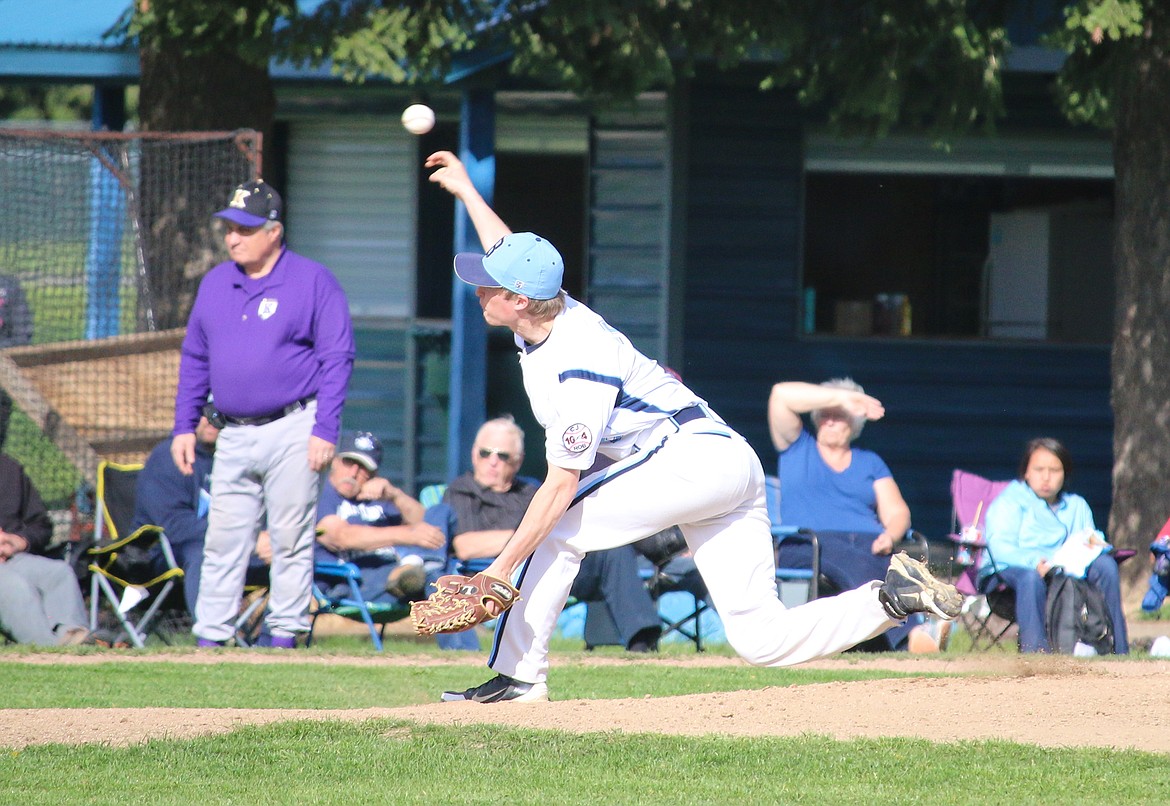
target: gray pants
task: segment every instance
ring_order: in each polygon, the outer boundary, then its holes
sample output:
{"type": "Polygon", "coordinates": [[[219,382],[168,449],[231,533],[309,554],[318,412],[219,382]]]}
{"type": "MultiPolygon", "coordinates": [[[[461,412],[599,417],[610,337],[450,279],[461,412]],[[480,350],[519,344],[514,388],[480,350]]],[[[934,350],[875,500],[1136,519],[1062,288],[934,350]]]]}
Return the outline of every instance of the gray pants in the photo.
{"type": "Polygon", "coordinates": [[[308,443],[315,420],[316,402],[305,409],[262,426],[226,426],[218,437],[211,479],[211,501],[193,632],[200,638],[221,641],[232,638],[241,602],[246,570],[262,525],[270,533],[273,556],[270,574],[270,598],[266,623],[272,636],[289,636],[308,631],[316,519],[315,512],[321,476],[308,467],[308,443]]]}
{"type": "Polygon", "coordinates": [[[78,581],[71,567],[62,561],[25,553],[20,553],[0,564],[0,629],[18,642],[47,646],[57,645],[61,633],[72,628],[85,628],[88,623],[87,613],[78,581]]]}

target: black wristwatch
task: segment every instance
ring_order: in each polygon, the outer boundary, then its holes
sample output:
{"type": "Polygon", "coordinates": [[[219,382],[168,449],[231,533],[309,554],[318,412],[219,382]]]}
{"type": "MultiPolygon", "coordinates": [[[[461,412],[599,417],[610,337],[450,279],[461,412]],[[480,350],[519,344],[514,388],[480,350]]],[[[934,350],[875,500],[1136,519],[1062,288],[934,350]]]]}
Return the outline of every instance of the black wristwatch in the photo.
{"type": "Polygon", "coordinates": [[[213,426],[218,429],[222,429],[227,425],[227,421],[214,405],[215,404],[209,402],[203,406],[202,414],[209,422],[213,426]]]}

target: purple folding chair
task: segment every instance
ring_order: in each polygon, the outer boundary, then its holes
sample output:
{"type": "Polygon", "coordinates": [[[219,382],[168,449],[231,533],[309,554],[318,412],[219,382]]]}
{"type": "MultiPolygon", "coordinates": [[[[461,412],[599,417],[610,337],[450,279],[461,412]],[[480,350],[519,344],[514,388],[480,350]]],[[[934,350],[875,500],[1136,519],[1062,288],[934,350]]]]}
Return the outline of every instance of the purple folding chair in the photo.
{"type": "MultiPolygon", "coordinates": [[[[953,471],[951,487],[954,533],[948,536],[956,545],[955,560],[961,569],[955,580],[956,587],[967,599],[960,621],[971,636],[973,650],[987,649],[997,645],[1016,622],[1014,591],[995,576],[995,584],[983,593],[977,588],[976,578],[981,559],[985,553],[994,570],[994,561],[984,541],[984,518],[991,503],[1010,482],[989,480],[970,472],[957,469],[953,471]]],[[[1133,550],[1121,549],[1112,553],[1118,565],[1136,554],[1133,550]]]]}
{"type": "Polygon", "coordinates": [[[984,521],[988,506],[1011,481],[993,481],[967,471],[955,469],[952,476],[951,491],[953,510],[953,533],[948,536],[955,544],[955,561],[960,568],[954,583],[966,599],[959,621],[971,636],[973,649],[982,650],[997,646],[1016,623],[1014,591],[999,581],[985,593],[977,588],[976,579],[982,558],[987,551],[984,535],[984,521]]]}

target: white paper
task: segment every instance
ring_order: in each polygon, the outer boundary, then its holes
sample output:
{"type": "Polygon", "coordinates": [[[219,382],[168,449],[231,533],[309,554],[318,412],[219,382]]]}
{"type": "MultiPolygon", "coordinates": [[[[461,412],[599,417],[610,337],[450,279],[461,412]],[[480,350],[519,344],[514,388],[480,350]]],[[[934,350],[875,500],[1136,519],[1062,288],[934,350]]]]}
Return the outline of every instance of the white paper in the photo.
{"type": "Polygon", "coordinates": [[[140,586],[127,586],[123,591],[118,611],[124,614],[150,595],[147,588],[140,586]]]}
{"type": "Polygon", "coordinates": [[[1085,577],[1087,567],[1100,555],[1107,545],[1096,531],[1085,530],[1069,536],[1049,560],[1050,564],[1062,566],[1067,576],[1085,577]]]}

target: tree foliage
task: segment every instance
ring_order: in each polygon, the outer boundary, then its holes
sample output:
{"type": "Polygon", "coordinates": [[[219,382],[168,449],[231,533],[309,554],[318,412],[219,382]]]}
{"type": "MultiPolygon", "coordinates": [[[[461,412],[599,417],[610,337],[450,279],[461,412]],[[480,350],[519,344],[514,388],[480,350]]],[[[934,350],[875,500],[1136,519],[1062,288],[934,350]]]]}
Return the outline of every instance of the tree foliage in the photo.
{"type": "Polygon", "coordinates": [[[115,27],[115,32],[137,40],[140,48],[156,49],[162,47],[175,48],[178,56],[189,57],[229,54],[249,64],[266,69],[277,48],[273,33],[279,21],[295,16],[297,12],[296,0],[137,0],[115,27]]]}
{"type": "Polygon", "coordinates": [[[470,49],[508,51],[511,71],[590,98],[628,99],[647,89],[669,87],[704,60],[731,67],[749,60],[773,65],[765,85],[793,87],[807,103],[828,103],[832,121],[844,128],[881,134],[897,123],[919,125],[938,132],[988,126],[1002,111],[1000,76],[1006,46],[1004,0],[926,0],[909,4],[903,0],[741,0],[733,4],[695,0],[647,0],[511,2],[411,3],[386,5],[372,0],[327,0],[310,16],[297,17],[278,34],[281,52],[313,63],[328,58],[347,79],[380,76],[407,82],[435,81],[470,49]]]}
{"type": "Polygon", "coordinates": [[[0,88],[0,119],[12,121],[23,120],[84,121],[91,117],[94,89],[90,86],[66,85],[12,85],[0,88]]]}
{"type": "Polygon", "coordinates": [[[1133,67],[1142,38],[1146,35],[1154,8],[1136,0],[1082,0],[1067,7],[1062,25],[1051,32],[1046,41],[1070,55],[1057,79],[1060,103],[1066,116],[1074,122],[1088,122],[1104,127],[1113,127],[1115,96],[1119,83],[1133,67]]]}
{"type": "MultiPolygon", "coordinates": [[[[898,125],[918,127],[940,136],[991,128],[1003,113],[1002,74],[1012,44],[1007,33],[1010,20],[1035,5],[1027,0],[744,0],[730,4],[693,0],[611,0],[607,2],[468,0],[460,2],[357,0],[325,0],[304,10],[295,0],[139,0],[117,28],[147,48],[166,48],[184,57],[223,55],[262,69],[275,57],[303,65],[330,63],[338,74],[355,83],[378,77],[405,84],[434,84],[471,51],[507,54],[511,72],[590,98],[628,99],[647,89],[669,87],[703,61],[730,67],[749,61],[770,65],[764,88],[791,87],[805,103],[821,105],[839,130],[881,135],[898,125]]],[[[1072,121],[1111,125],[1111,93],[1131,59],[1132,44],[1147,27],[1154,0],[1076,0],[1049,17],[1046,43],[1070,54],[1058,78],[1059,103],[1072,121]]]]}
{"type": "MultiPolygon", "coordinates": [[[[578,0],[463,0],[459,2],[360,0],[327,0],[302,6],[295,0],[138,0],[115,30],[150,49],[170,49],[178,57],[225,56],[262,69],[275,57],[306,66],[329,62],[337,73],[354,83],[377,77],[404,84],[437,82],[470,51],[507,53],[511,71],[590,98],[628,99],[647,89],[669,87],[702,60],[729,67],[751,60],[771,66],[764,87],[791,87],[805,103],[823,105],[832,124],[844,130],[883,134],[896,125],[911,125],[942,135],[992,127],[1003,111],[1002,73],[1010,49],[1008,22],[1041,3],[1022,0],[744,0],[717,4],[700,0],[616,0],[583,3],[578,0]]],[[[1112,125],[1111,97],[1132,61],[1135,42],[1148,33],[1155,0],[1073,0],[1048,15],[1046,43],[1069,54],[1058,79],[1059,101],[1071,121],[1112,125]]]]}
{"type": "Polygon", "coordinates": [[[471,51],[507,54],[511,71],[590,98],[628,99],[647,89],[670,87],[703,60],[729,67],[751,60],[772,65],[766,87],[793,87],[805,102],[827,104],[832,122],[845,129],[882,134],[895,124],[919,125],[938,133],[990,126],[1002,110],[1000,78],[1007,42],[1004,23],[1008,0],[742,0],[732,4],[694,0],[646,0],[507,2],[480,0],[446,3],[427,1],[392,3],[375,0],[324,0],[304,13],[294,0],[140,0],[118,29],[149,49],[167,48],[182,56],[226,55],[259,67],[275,56],[297,64],[331,63],[335,71],[352,82],[381,77],[397,83],[435,83],[471,51]]]}

